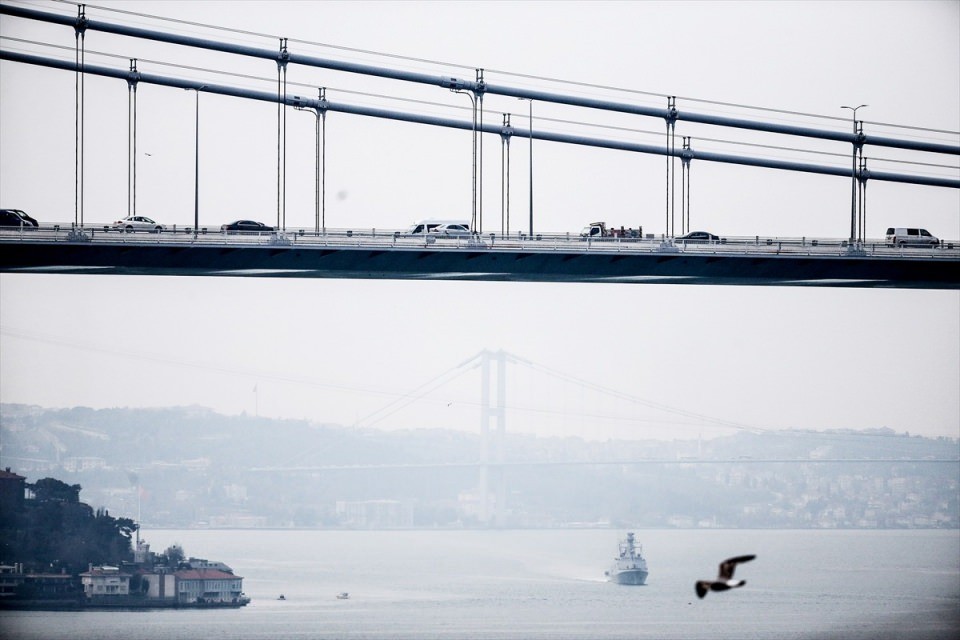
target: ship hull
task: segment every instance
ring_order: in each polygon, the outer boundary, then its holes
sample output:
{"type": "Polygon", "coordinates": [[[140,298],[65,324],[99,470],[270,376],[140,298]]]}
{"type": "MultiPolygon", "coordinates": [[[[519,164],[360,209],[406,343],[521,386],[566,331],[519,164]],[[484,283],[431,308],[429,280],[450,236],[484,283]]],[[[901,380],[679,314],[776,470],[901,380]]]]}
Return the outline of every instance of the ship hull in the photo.
{"type": "Polygon", "coordinates": [[[611,572],[609,575],[610,581],[622,585],[644,585],[648,575],[648,571],[638,570],[624,570],[626,571],[611,572]]]}

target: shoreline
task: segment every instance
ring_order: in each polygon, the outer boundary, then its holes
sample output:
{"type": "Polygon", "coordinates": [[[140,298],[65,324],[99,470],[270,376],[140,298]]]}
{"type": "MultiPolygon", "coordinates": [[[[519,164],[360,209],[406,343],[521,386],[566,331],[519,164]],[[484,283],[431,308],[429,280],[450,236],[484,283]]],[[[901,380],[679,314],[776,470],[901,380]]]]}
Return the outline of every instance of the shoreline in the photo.
{"type": "Polygon", "coordinates": [[[0,600],[0,611],[75,611],[98,610],[116,610],[120,611],[158,609],[209,609],[240,608],[248,605],[251,599],[246,597],[233,601],[197,602],[185,603],[167,600],[153,599],[146,600],[137,598],[132,600],[118,595],[118,601],[110,601],[88,602],[82,600],[64,599],[32,600],[0,600]]]}

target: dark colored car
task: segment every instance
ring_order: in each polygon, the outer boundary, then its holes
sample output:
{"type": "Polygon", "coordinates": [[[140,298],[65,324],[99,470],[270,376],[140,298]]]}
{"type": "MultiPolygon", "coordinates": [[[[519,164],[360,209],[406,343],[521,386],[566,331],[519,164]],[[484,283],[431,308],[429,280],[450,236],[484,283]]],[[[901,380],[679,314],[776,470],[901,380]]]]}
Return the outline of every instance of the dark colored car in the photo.
{"type": "Polygon", "coordinates": [[[675,241],[679,243],[694,244],[719,243],[721,239],[716,235],[703,231],[695,231],[675,239],[675,241]]]}
{"type": "Polygon", "coordinates": [[[274,228],[266,225],[260,222],[248,220],[238,220],[221,226],[221,231],[226,232],[273,232],[274,228]]]}
{"type": "Polygon", "coordinates": [[[9,227],[30,227],[35,228],[39,226],[38,221],[21,210],[15,209],[2,209],[0,212],[0,226],[9,227]]]}

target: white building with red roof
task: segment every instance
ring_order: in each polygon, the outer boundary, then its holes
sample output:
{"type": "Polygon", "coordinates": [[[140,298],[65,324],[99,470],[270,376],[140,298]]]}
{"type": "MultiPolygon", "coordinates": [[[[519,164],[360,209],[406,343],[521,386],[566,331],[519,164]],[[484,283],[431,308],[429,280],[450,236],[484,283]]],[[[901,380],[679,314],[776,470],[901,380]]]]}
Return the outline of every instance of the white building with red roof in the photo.
{"type": "Polygon", "coordinates": [[[176,596],[179,604],[212,604],[233,603],[240,604],[246,599],[242,591],[242,577],[218,569],[208,568],[191,569],[180,569],[174,573],[176,587],[176,596]]]}

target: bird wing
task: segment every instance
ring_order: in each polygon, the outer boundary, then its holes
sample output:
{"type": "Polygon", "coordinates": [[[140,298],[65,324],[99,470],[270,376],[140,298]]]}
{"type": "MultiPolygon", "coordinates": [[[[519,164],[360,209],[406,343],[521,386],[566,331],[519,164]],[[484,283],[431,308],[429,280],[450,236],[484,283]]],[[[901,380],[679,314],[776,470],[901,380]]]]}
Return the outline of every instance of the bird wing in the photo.
{"type": "Polygon", "coordinates": [[[736,565],[739,563],[750,561],[754,559],[757,555],[745,555],[727,559],[719,565],[719,577],[722,579],[728,580],[733,577],[736,565]]]}
{"type": "Polygon", "coordinates": [[[699,598],[703,598],[709,590],[709,582],[705,581],[697,581],[695,585],[696,592],[699,598]]]}

